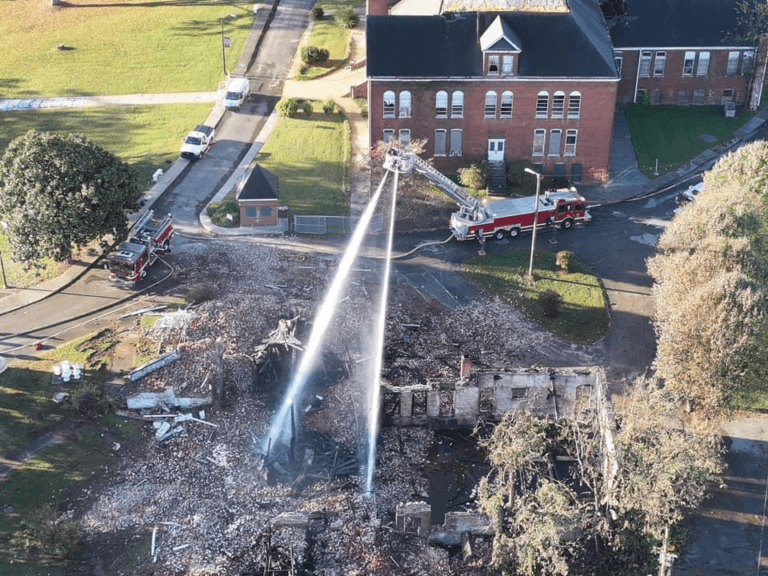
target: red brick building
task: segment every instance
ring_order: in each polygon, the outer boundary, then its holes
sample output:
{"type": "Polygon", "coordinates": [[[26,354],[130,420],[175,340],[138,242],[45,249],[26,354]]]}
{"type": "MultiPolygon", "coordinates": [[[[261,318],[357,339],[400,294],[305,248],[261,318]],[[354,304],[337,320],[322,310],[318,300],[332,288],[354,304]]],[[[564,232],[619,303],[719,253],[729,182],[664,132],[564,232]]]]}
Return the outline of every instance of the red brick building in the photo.
{"type": "Polygon", "coordinates": [[[434,157],[434,166],[445,173],[484,159],[493,162],[529,161],[546,175],[564,176],[572,180],[604,181],[607,177],[615,107],[641,101],[653,104],[722,105],[727,102],[757,108],[762,90],[768,41],[756,48],[723,39],[726,32],[736,32],[736,0],[402,0],[368,0],[367,38],[369,127],[371,141],[427,139],[426,157],[434,157]],[[601,4],[611,19],[607,25],[601,4]]]}
{"type": "Polygon", "coordinates": [[[257,164],[253,164],[247,171],[238,183],[236,191],[236,197],[240,211],[240,227],[259,226],[275,226],[278,222],[278,202],[280,189],[277,177],[257,164]]]}
{"type": "MultiPolygon", "coordinates": [[[[721,105],[729,101],[738,106],[749,105],[755,67],[757,47],[724,38],[729,34],[733,37],[736,31],[736,0],[627,0],[628,16],[612,26],[610,32],[620,76],[618,103],[625,104],[645,101],[654,104],[697,105],[721,105]]],[[[762,46],[759,51],[764,53],[766,47],[762,46]]]]}
{"type": "MultiPolygon", "coordinates": [[[[482,159],[492,162],[530,161],[546,175],[567,177],[572,180],[602,181],[606,179],[618,83],[613,50],[605,21],[596,0],[544,0],[549,12],[505,11],[446,12],[432,15],[378,16],[388,8],[386,0],[370,1],[367,21],[369,124],[372,143],[381,140],[398,139],[404,141],[427,138],[427,152],[438,169],[447,173],[482,159]]],[[[514,0],[503,4],[522,6],[534,0],[514,0]]],[[[425,0],[415,4],[427,8],[432,2],[425,0]]]]}

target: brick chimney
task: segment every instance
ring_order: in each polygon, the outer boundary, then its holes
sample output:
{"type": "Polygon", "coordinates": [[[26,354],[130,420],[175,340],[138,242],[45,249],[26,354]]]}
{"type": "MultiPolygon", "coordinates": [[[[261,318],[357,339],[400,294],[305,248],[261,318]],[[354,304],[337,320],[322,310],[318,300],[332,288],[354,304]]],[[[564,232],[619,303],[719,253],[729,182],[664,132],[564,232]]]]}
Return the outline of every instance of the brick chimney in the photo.
{"type": "Polygon", "coordinates": [[[390,2],[389,0],[367,0],[367,15],[380,15],[384,16],[388,15],[390,2]]]}

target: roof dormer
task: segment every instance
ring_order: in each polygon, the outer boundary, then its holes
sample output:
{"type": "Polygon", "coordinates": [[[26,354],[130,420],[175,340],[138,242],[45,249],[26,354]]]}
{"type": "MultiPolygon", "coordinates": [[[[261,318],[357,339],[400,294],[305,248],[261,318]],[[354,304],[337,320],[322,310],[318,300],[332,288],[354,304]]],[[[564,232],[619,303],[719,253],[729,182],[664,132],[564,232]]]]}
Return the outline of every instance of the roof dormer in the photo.
{"type": "Polygon", "coordinates": [[[521,51],[519,38],[503,19],[498,14],[479,39],[484,60],[483,66],[485,76],[513,76],[517,74],[518,62],[518,57],[521,51]]]}

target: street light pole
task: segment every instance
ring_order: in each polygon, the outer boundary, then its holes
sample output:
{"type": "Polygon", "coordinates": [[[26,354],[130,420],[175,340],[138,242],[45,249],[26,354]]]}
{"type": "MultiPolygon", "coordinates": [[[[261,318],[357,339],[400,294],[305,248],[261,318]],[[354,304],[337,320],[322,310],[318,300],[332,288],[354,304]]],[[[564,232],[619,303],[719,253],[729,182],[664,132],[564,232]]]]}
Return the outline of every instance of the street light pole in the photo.
{"type": "Polygon", "coordinates": [[[223,67],[223,71],[225,75],[227,74],[226,63],[225,51],[224,36],[224,29],[223,25],[224,19],[223,17],[220,19],[221,23],[221,41],[222,55],[223,67]]]}
{"type": "Polygon", "coordinates": [[[537,229],[538,225],[539,199],[541,179],[542,178],[541,174],[536,172],[531,169],[526,167],[524,171],[536,176],[535,206],[533,227],[529,267],[527,280],[534,281],[533,272],[533,263],[535,250],[537,229]]]}

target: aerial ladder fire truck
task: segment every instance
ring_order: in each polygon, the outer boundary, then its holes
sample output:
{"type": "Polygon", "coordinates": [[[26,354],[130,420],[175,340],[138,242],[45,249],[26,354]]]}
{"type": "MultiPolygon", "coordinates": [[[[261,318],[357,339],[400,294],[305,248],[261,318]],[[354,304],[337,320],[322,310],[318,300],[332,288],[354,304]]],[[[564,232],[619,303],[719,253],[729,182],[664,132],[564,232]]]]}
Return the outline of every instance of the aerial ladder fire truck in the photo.
{"type": "Polygon", "coordinates": [[[450,229],[458,241],[476,239],[481,242],[490,237],[500,240],[507,236],[515,238],[525,231],[532,231],[536,220],[537,228],[552,227],[568,230],[576,224],[590,221],[591,217],[586,208],[586,200],[578,194],[575,188],[555,189],[547,191],[539,196],[538,215],[536,215],[536,196],[516,198],[485,204],[470,195],[468,191],[452,181],[414,153],[391,146],[386,154],[384,164],[386,170],[403,174],[408,174],[415,171],[426,178],[458,204],[460,210],[451,214],[450,229]]]}
{"type": "Polygon", "coordinates": [[[146,276],[148,268],[154,264],[159,256],[171,252],[170,243],[174,233],[171,213],[158,220],[153,219],[153,210],[147,210],[135,223],[129,231],[127,241],[120,244],[116,250],[108,257],[107,266],[111,273],[110,280],[138,283],[146,276]]]}

